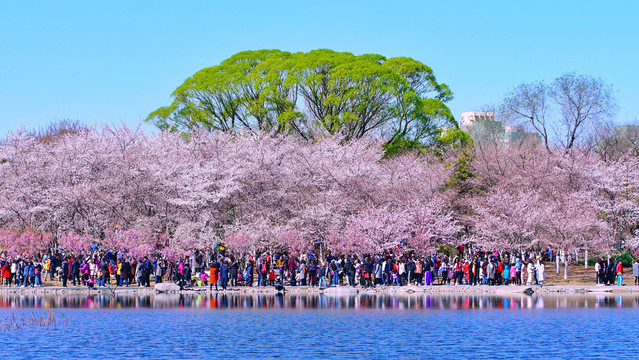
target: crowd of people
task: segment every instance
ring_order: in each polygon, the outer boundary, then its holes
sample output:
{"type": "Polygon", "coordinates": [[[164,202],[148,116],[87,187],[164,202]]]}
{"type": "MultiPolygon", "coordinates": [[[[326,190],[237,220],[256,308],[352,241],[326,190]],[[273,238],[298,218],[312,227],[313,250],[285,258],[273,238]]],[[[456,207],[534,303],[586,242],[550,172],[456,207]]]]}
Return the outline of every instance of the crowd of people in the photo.
{"type": "Polygon", "coordinates": [[[203,253],[196,251],[192,256],[176,261],[170,261],[160,256],[145,256],[137,259],[121,252],[110,252],[102,253],[96,248],[90,254],[81,256],[66,256],[56,253],[35,259],[18,259],[0,258],[0,267],[3,285],[25,287],[43,286],[43,281],[48,280],[64,287],[73,286],[103,287],[111,285],[124,286],[136,285],[146,287],[165,281],[171,281],[183,287],[200,286],[224,290],[229,286],[305,286],[325,288],[331,286],[359,286],[363,287],[421,285],[513,285],[532,284],[543,285],[545,280],[545,260],[553,260],[553,253],[535,254],[517,254],[494,252],[464,252],[462,247],[450,253],[437,253],[430,256],[419,256],[411,252],[395,254],[391,251],[376,255],[334,255],[329,252],[324,256],[318,256],[314,250],[297,256],[290,255],[286,252],[257,252],[243,259],[227,254],[224,250],[213,253],[203,253]]]}
{"type": "MultiPolygon", "coordinates": [[[[618,259],[614,259],[610,261],[606,261],[604,257],[597,259],[595,264],[596,284],[599,285],[611,285],[615,284],[618,286],[623,286],[623,263],[618,259]]],[[[634,279],[634,285],[639,285],[639,260],[635,259],[632,266],[632,271],[634,279]]]]}

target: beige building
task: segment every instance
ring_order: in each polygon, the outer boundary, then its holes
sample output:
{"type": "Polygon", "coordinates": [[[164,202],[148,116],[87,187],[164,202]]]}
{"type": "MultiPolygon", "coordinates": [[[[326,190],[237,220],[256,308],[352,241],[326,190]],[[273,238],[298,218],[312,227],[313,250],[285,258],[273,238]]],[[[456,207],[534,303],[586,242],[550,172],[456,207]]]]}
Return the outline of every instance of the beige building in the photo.
{"type": "Polygon", "coordinates": [[[496,119],[495,112],[464,112],[461,116],[459,124],[461,129],[471,135],[475,141],[481,141],[490,139],[502,141],[508,145],[522,139],[525,135],[523,126],[502,125],[504,124],[496,119]]]}
{"type": "Polygon", "coordinates": [[[461,116],[459,124],[460,128],[468,128],[472,127],[473,123],[482,122],[496,121],[494,112],[463,112],[461,116]]]}

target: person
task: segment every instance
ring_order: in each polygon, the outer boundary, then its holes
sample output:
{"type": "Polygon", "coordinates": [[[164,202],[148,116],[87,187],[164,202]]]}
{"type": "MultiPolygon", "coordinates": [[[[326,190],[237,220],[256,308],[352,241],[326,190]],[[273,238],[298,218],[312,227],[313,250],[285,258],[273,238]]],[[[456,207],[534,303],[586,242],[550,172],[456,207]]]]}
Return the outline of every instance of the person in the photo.
{"type": "Polygon", "coordinates": [[[100,264],[100,269],[102,276],[99,282],[99,286],[102,287],[107,286],[105,285],[109,283],[109,279],[110,275],[109,272],[108,265],[105,258],[103,258],[100,264]]]}
{"type": "Polygon", "coordinates": [[[246,270],[246,282],[245,282],[247,286],[253,286],[253,261],[249,260],[246,267],[245,272],[246,270]]]}
{"type": "Polygon", "coordinates": [[[11,266],[7,260],[2,268],[2,272],[3,284],[6,286],[11,287],[11,266]]]}
{"type": "Polygon", "coordinates": [[[82,277],[83,282],[87,283],[86,282],[89,278],[90,273],[89,259],[87,259],[87,260],[83,262],[80,268],[80,272],[82,277]]]}
{"type": "Polygon", "coordinates": [[[258,282],[258,286],[266,286],[267,279],[268,275],[269,266],[268,262],[264,259],[263,258],[260,264],[259,263],[258,282]]]}
{"type": "Polygon", "coordinates": [[[154,262],[154,276],[155,284],[163,283],[162,282],[163,270],[162,263],[157,259],[155,259],[154,262]]]}
{"type": "Polygon", "coordinates": [[[542,286],[545,279],[545,267],[544,262],[540,260],[538,263],[538,267],[537,271],[539,284],[542,286]]]}
{"type": "Polygon", "coordinates": [[[44,279],[46,280],[48,274],[50,277],[51,271],[51,260],[52,259],[48,258],[44,261],[44,267],[43,265],[44,273],[44,279]]]}
{"type": "Polygon", "coordinates": [[[126,284],[127,288],[129,285],[129,275],[131,271],[131,266],[129,262],[125,260],[120,262],[120,281],[119,285],[122,286],[122,284],[126,284]]]}
{"type": "Polygon", "coordinates": [[[76,282],[78,286],[81,285],[80,274],[80,264],[76,257],[74,258],[71,264],[71,270],[72,276],[73,286],[76,286],[76,282]]]}
{"type": "Polygon", "coordinates": [[[470,274],[471,270],[470,263],[467,259],[463,264],[462,269],[463,274],[465,283],[466,285],[470,285],[470,279],[471,275],[470,274]]]}
{"type": "Polygon", "coordinates": [[[617,265],[616,260],[614,261],[609,261],[608,268],[607,277],[607,281],[605,282],[609,285],[613,285],[615,283],[616,273],[616,269],[617,265]]]}
{"type": "Polygon", "coordinates": [[[308,271],[309,282],[309,286],[313,287],[316,286],[317,280],[317,260],[309,260],[308,271]]]}
{"type": "Polygon", "coordinates": [[[226,290],[229,276],[229,267],[227,261],[223,262],[220,268],[220,279],[221,285],[223,290],[226,290]]]}
{"type": "Polygon", "coordinates": [[[185,283],[187,286],[191,286],[192,284],[192,273],[190,265],[188,261],[185,261],[183,267],[183,275],[185,283]]]}
{"type": "Polygon", "coordinates": [[[151,262],[146,255],[144,258],[144,276],[143,280],[144,282],[144,286],[149,287],[150,287],[150,277],[153,270],[153,266],[151,262]]]}
{"type": "Polygon", "coordinates": [[[144,267],[143,260],[141,259],[139,260],[136,266],[136,277],[137,285],[140,287],[144,286],[144,282],[143,277],[144,267]]]}
{"type": "Polygon", "coordinates": [[[398,279],[398,271],[393,269],[391,272],[391,277],[392,281],[391,282],[391,286],[399,286],[398,279]]]}
{"type": "Polygon", "coordinates": [[[439,268],[441,273],[441,278],[440,285],[441,285],[445,284],[448,278],[448,264],[444,262],[444,263],[441,264],[439,268]]]}
{"type": "Polygon", "coordinates": [[[504,285],[509,285],[510,273],[510,266],[507,264],[509,263],[504,263],[504,269],[503,273],[504,285]]]}
{"type": "Polygon", "coordinates": [[[331,285],[338,286],[339,286],[339,273],[338,264],[336,260],[334,258],[330,263],[330,270],[333,276],[332,277],[332,281],[331,285]]]}
{"type": "Polygon", "coordinates": [[[596,285],[602,284],[601,283],[601,267],[602,269],[601,261],[599,260],[595,262],[594,271],[595,269],[596,281],[596,285]]]}
{"type": "Polygon", "coordinates": [[[239,263],[235,260],[233,260],[230,266],[230,272],[231,286],[238,286],[238,285],[239,263]]]}
{"type": "Polygon", "coordinates": [[[346,262],[345,266],[344,268],[347,281],[349,286],[355,286],[355,276],[356,270],[352,260],[350,256],[348,256],[346,262]]]}
{"type": "Polygon", "coordinates": [[[616,265],[617,282],[617,286],[622,286],[623,284],[623,265],[621,261],[619,260],[616,265]]]}
{"type": "Polygon", "coordinates": [[[115,281],[117,286],[121,286],[122,285],[122,281],[120,276],[121,274],[122,260],[121,256],[120,258],[118,258],[115,270],[115,281]]]}
{"type": "Polygon", "coordinates": [[[433,275],[431,269],[431,262],[430,260],[426,260],[423,265],[422,270],[424,273],[424,281],[425,285],[429,286],[433,285],[433,275]]]}
{"type": "Polygon", "coordinates": [[[527,285],[532,285],[533,283],[535,271],[535,268],[532,261],[529,259],[527,263],[526,269],[528,274],[528,278],[526,284],[527,285]]]}
{"type": "Polygon", "coordinates": [[[490,259],[487,266],[488,281],[488,285],[492,285],[491,286],[495,285],[496,273],[497,269],[494,263],[494,259],[490,259]]]}
{"type": "Polygon", "coordinates": [[[43,285],[41,275],[42,277],[42,266],[40,263],[36,263],[34,266],[35,278],[35,286],[37,286],[42,287],[43,285]]]}
{"type": "Polygon", "coordinates": [[[639,259],[635,259],[632,267],[633,271],[634,282],[635,286],[638,285],[639,285],[639,259]]]}
{"type": "Polygon", "coordinates": [[[514,268],[515,269],[515,273],[514,277],[517,285],[521,285],[522,283],[521,278],[522,280],[522,266],[521,259],[517,257],[516,262],[514,268]]]}
{"type": "Polygon", "coordinates": [[[12,280],[15,279],[16,286],[18,284],[17,273],[17,265],[18,267],[17,261],[13,261],[11,265],[11,269],[10,284],[12,280]]]}
{"type": "Polygon", "coordinates": [[[374,270],[374,278],[375,276],[374,284],[375,286],[384,284],[383,283],[382,278],[383,274],[383,270],[382,265],[379,259],[377,259],[375,263],[374,270]]]}
{"type": "Polygon", "coordinates": [[[220,267],[220,263],[215,259],[216,260],[212,263],[210,268],[209,289],[212,290],[213,286],[215,286],[215,290],[218,291],[218,274],[220,267]]]}
{"type": "MultiPolygon", "coordinates": [[[[424,262],[418,260],[414,262],[414,270],[415,284],[419,286],[420,285],[421,285],[423,273],[424,271],[424,262]]],[[[431,284],[432,282],[432,272],[431,274],[431,284]]]]}
{"type": "Polygon", "coordinates": [[[30,287],[34,287],[35,283],[36,273],[35,265],[33,262],[29,262],[28,268],[29,284],[30,287]]]}
{"type": "MultiPolygon", "coordinates": [[[[268,274],[267,279],[267,283],[266,285],[274,286],[276,277],[275,272],[276,271],[272,268],[268,274]]],[[[280,276],[280,281],[284,281],[283,280],[280,276]]]]}
{"type": "Polygon", "coordinates": [[[329,287],[327,285],[325,275],[326,277],[326,266],[323,264],[325,263],[321,263],[318,269],[318,286],[320,289],[329,287]]]}
{"type": "Polygon", "coordinates": [[[62,265],[62,285],[63,287],[67,287],[67,282],[69,274],[69,268],[67,265],[67,263],[63,262],[62,265]]]}

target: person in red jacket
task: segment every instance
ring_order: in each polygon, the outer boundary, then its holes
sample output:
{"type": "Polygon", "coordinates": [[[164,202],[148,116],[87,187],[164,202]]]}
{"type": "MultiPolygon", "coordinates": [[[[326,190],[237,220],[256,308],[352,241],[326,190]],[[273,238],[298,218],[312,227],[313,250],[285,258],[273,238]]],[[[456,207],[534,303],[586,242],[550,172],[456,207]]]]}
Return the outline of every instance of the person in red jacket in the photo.
{"type": "Polygon", "coordinates": [[[11,264],[7,260],[2,268],[2,272],[3,284],[10,287],[11,285],[11,264]]]}
{"type": "Polygon", "coordinates": [[[622,286],[623,284],[623,265],[621,261],[618,261],[617,265],[616,266],[617,280],[617,284],[618,286],[622,286]]]}

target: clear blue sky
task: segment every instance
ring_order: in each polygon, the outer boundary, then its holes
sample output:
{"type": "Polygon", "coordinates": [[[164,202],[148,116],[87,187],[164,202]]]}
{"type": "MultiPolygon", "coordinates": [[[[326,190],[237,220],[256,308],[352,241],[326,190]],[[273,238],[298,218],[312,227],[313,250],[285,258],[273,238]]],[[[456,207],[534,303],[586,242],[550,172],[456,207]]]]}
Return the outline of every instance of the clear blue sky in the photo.
{"type": "Polygon", "coordinates": [[[170,102],[170,93],[196,70],[217,64],[238,51],[270,48],[295,52],[326,48],[358,54],[377,53],[387,57],[406,56],[419,60],[433,68],[440,82],[448,83],[456,97],[449,105],[456,116],[498,102],[508,89],[522,82],[541,80],[550,81],[562,73],[571,71],[597,76],[612,84],[618,93],[620,109],[617,121],[623,123],[639,118],[639,20],[639,1],[605,1],[436,1],[368,1],[254,1],[193,2],[161,1],[14,1],[4,3],[0,12],[0,136],[23,125],[30,129],[45,126],[54,120],[71,119],[87,123],[124,123],[136,126],[153,110],[170,102]]]}

